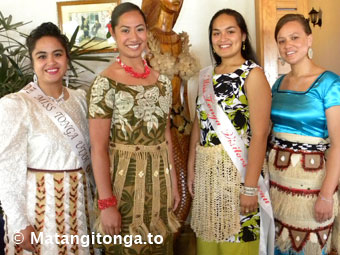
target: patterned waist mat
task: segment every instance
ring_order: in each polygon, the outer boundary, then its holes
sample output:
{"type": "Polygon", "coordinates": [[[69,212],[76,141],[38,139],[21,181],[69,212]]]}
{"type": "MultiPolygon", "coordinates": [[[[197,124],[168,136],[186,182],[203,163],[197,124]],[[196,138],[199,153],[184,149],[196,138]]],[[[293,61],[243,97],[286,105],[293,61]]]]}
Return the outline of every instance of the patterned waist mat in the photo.
{"type": "Polygon", "coordinates": [[[45,169],[41,169],[29,168],[28,166],[27,170],[33,172],[40,172],[53,173],[68,172],[75,172],[83,170],[81,169],[83,168],[73,169],[67,169],[59,170],[45,169]]]}
{"type": "Polygon", "coordinates": [[[167,149],[168,142],[166,141],[156,145],[134,145],[126,144],[114,143],[110,143],[110,148],[116,150],[126,151],[131,152],[153,152],[162,151],[167,149]]]}
{"type": "Polygon", "coordinates": [[[289,225],[276,219],[275,218],[276,235],[278,239],[282,234],[284,229],[288,230],[288,235],[291,242],[292,246],[295,251],[300,252],[308,242],[318,243],[322,249],[326,244],[331,234],[333,223],[331,223],[325,226],[313,229],[307,228],[300,228],[289,225]]]}
{"type": "Polygon", "coordinates": [[[291,150],[295,152],[301,151],[310,152],[324,152],[328,149],[330,148],[330,144],[328,143],[321,144],[323,143],[318,144],[314,144],[304,143],[293,141],[284,140],[277,137],[274,137],[271,142],[271,146],[274,147],[278,147],[282,149],[291,150]]]}

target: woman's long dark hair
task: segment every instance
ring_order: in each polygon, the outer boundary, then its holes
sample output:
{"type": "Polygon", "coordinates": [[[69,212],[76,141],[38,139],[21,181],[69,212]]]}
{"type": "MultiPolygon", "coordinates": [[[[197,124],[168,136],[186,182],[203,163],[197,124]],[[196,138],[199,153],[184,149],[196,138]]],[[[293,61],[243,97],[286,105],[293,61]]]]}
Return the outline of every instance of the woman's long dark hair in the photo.
{"type": "Polygon", "coordinates": [[[238,12],[234,10],[230,9],[222,9],[215,13],[215,14],[212,18],[209,25],[209,39],[210,53],[211,57],[215,60],[216,64],[217,65],[221,64],[222,60],[220,56],[219,56],[213,51],[212,38],[212,30],[213,24],[216,18],[223,14],[229,15],[234,17],[242,33],[246,34],[245,45],[245,49],[244,51],[241,47],[241,53],[243,58],[247,60],[251,60],[256,63],[258,63],[255,53],[252,48],[251,43],[250,45],[249,35],[246,23],[242,15],[238,12]]]}

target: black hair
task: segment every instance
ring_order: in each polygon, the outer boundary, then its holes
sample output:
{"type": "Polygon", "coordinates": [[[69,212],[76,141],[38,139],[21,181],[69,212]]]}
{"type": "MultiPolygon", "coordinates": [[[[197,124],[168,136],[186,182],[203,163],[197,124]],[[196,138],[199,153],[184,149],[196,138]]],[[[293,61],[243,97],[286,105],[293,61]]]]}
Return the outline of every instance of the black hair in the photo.
{"type": "Polygon", "coordinates": [[[308,21],[303,15],[299,14],[287,14],[282,17],[279,20],[276,25],[275,30],[274,37],[275,35],[275,39],[277,42],[277,36],[282,27],[287,23],[292,21],[296,21],[301,24],[306,34],[308,35],[312,34],[312,31],[309,25],[308,21]]]}
{"type": "Polygon", "coordinates": [[[67,37],[63,34],[61,32],[59,28],[54,24],[50,22],[45,22],[47,23],[43,23],[33,30],[31,32],[27,38],[26,41],[26,45],[28,49],[29,53],[29,58],[30,56],[31,61],[33,61],[32,57],[32,53],[35,48],[36,44],[37,41],[43,37],[48,36],[50,36],[56,38],[61,44],[65,50],[68,59],[70,59],[69,46],[69,41],[67,37]]]}
{"type": "Polygon", "coordinates": [[[209,41],[210,51],[211,57],[215,60],[216,64],[217,65],[221,64],[222,60],[220,56],[219,56],[213,51],[212,38],[212,30],[213,24],[216,18],[223,14],[229,15],[234,17],[242,33],[246,34],[246,38],[244,42],[245,44],[245,49],[244,51],[241,47],[241,54],[243,58],[247,60],[251,60],[256,63],[258,63],[254,50],[252,48],[251,43],[250,45],[249,35],[246,23],[242,15],[238,12],[234,10],[230,9],[222,9],[215,13],[210,22],[209,27],[209,41]]]}
{"type": "Polygon", "coordinates": [[[132,3],[128,2],[124,2],[115,7],[115,8],[112,13],[111,18],[111,26],[113,31],[116,25],[117,27],[119,20],[120,16],[121,16],[126,13],[132,11],[138,11],[141,15],[143,18],[145,24],[147,24],[145,15],[144,14],[140,8],[136,5],[132,3]]]}

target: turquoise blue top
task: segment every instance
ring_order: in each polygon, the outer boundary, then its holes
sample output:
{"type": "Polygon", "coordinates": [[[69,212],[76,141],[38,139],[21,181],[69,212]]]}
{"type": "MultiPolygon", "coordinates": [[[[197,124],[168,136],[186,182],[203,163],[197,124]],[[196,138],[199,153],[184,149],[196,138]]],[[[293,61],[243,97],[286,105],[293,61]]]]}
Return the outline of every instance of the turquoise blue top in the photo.
{"type": "Polygon", "coordinates": [[[275,83],[272,89],[272,98],[271,119],[273,123],[273,130],[276,132],[280,132],[296,134],[300,135],[327,138],[328,134],[327,123],[325,111],[329,108],[336,105],[340,105],[340,76],[330,71],[326,71],[321,74],[318,77],[306,91],[301,92],[289,90],[281,90],[280,86],[284,76],[280,77],[275,83]]]}

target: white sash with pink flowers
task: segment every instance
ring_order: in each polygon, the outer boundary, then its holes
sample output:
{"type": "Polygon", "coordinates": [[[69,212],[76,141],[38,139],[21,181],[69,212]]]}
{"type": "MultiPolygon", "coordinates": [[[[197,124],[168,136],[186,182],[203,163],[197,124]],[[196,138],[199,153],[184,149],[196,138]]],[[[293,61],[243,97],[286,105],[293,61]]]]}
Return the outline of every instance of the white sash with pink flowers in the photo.
{"type": "MultiPolygon", "coordinates": [[[[233,125],[228,117],[224,112],[217,102],[213,87],[212,79],[213,69],[212,65],[200,70],[199,83],[199,96],[203,97],[202,109],[207,113],[209,120],[213,127],[223,147],[240,173],[243,183],[245,177],[247,162],[247,156],[248,152],[244,142],[233,125]]],[[[258,182],[260,213],[260,250],[259,255],[270,255],[274,254],[274,245],[275,231],[273,214],[268,189],[269,191],[269,181],[267,177],[266,181],[261,175],[258,182]]]]}

